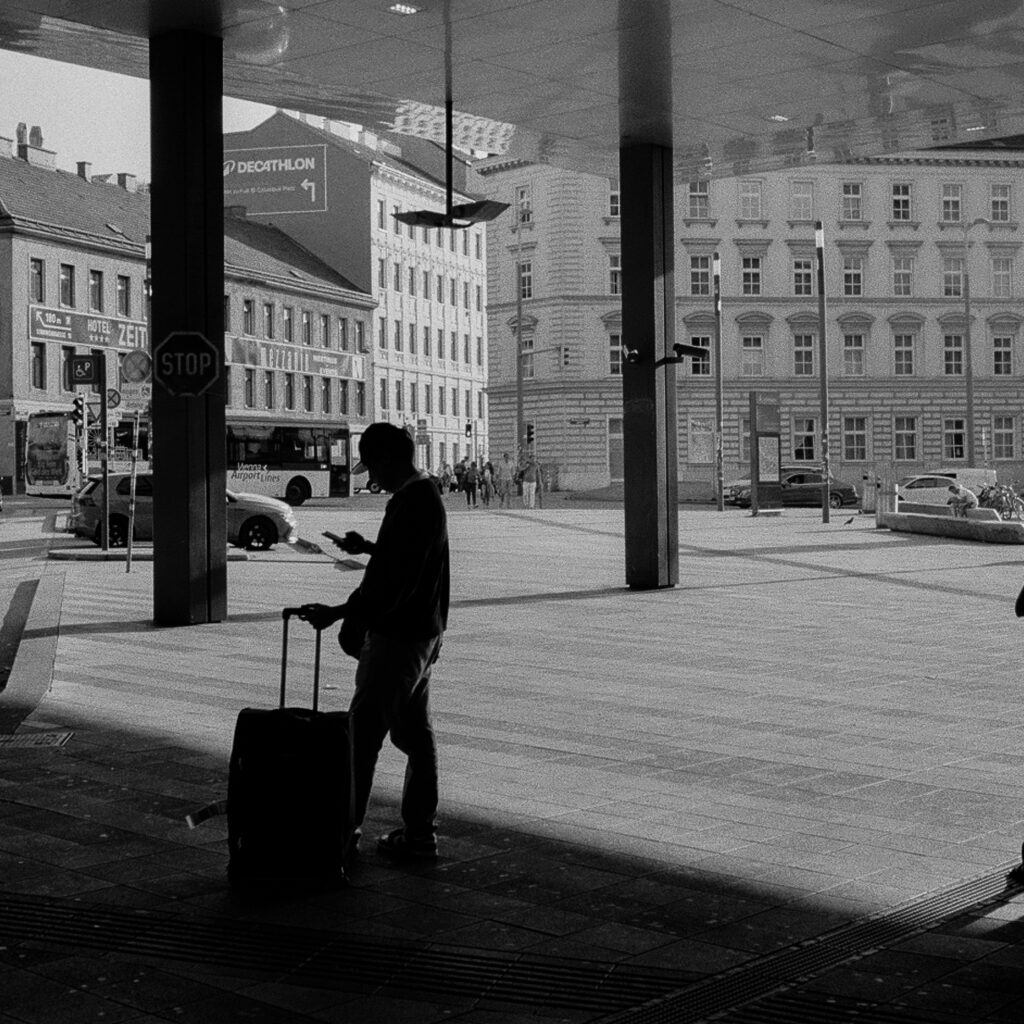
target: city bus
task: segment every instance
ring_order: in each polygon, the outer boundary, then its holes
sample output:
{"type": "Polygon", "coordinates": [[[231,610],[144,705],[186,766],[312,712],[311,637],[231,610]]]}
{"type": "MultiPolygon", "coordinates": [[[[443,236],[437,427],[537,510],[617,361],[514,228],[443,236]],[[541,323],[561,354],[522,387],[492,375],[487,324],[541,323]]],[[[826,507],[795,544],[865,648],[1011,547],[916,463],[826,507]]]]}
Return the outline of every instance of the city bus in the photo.
{"type": "Polygon", "coordinates": [[[30,413],[26,425],[24,463],[25,493],[32,496],[70,496],[77,490],[81,480],[80,452],[75,425],[70,412],[57,411],[30,413]]]}
{"type": "Polygon", "coordinates": [[[277,423],[243,422],[235,420],[228,423],[226,428],[227,488],[232,491],[262,494],[283,499],[293,505],[300,505],[309,498],[349,494],[349,432],[347,428],[323,425],[294,425],[277,423]]]}

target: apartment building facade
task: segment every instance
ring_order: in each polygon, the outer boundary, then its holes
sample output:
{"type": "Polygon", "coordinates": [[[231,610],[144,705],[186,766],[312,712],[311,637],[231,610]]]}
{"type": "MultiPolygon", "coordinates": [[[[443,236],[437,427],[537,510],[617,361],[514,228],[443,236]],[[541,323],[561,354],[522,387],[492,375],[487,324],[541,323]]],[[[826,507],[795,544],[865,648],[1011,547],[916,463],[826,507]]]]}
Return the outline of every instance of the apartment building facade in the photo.
{"type": "MultiPolygon", "coordinates": [[[[1024,160],[990,151],[933,151],[830,164],[806,164],[779,172],[685,183],[676,193],[676,340],[708,349],[706,358],[689,359],[678,367],[678,476],[692,494],[712,493],[716,433],[712,265],[715,252],[721,259],[723,448],[726,475],[744,475],[749,466],[749,396],[752,391],[771,393],[780,402],[782,460],[814,463],[823,455],[814,223],[822,221],[825,241],[826,329],[830,453],[834,474],[859,486],[884,468],[905,475],[942,465],[966,464],[968,391],[973,401],[976,464],[996,468],[1002,480],[1024,482],[1024,412],[1021,408],[1024,265],[1020,251],[1024,160]]],[[[479,169],[490,194],[503,191],[517,197],[520,205],[492,229],[492,338],[508,337],[517,318],[514,289],[517,259],[529,273],[521,298],[525,349],[554,353],[554,358],[524,357],[527,420],[535,420],[538,443],[565,486],[599,486],[621,478],[621,321],[618,317],[618,195],[615,183],[537,166],[508,166],[495,159],[479,169]]],[[[496,438],[513,435],[515,372],[507,352],[492,350],[492,413],[496,438]]]]}
{"type": "Polygon", "coordinates": [[[417,440],[419,464],[430,470],[465,458],[488,458],[489,412],[487,398],[487,260],[484,228],[453,230],[404,225],[393,214],[420,209],[445,209],[445,183],[423,156],[422,140],[411,140],[406,147],[398,137],[381,138],[349,125],[331,123],[319,128],[281,111],[250,131],[225,137],[226,159],[301,152],[322,160],[323,207],[303,211],[301,200],[248,208],[248,217],[277,225],[349,279],[370,292],[376,304],[370,345],[373,381],[370,417],[408,427],[417,440]]]}

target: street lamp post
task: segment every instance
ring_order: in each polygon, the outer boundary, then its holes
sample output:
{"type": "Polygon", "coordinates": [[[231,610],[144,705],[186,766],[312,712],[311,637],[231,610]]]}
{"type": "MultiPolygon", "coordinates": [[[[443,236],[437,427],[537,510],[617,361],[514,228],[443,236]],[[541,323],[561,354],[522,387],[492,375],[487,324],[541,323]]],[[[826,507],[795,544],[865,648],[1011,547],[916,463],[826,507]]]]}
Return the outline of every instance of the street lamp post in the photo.
{"type": "Polygon", "coordinates": [[[724,412],[722,368],[721,303],[721,265],[719,253],[715,252],[712,259],[714,303],[714,368],[716,387],[716,435],[715,450],[717,511],[724,511],[724,489],[723,440],[724,412]]]}
{"type": "Polygon", "coordinates": [[[822,464],[822,522],[826,524],[830,523],[830,462],[829,439],[829,399],[826,330],[826,303],[824,269],[824,234],[822,222],[818,220],[815,225],[815,241],[817,261],[818,313],[819,325],[820,403],[822,464]]]}
{"type": "Polygon", "coordinates": [[[964,350],[964,369],[966,400],[966,458],[967,466],[972,468],[976,466],[975,443],[975,421],[971,321],[970,275],[969,270],[968,237],[969,230],[977,225],[990,223],[988,218],[976,218],[969,223],[963,221],[963,288],[964,322],[963,340],[964,350]]]}
{"type": "Polygon", "coordinates": [[[525,442],[524,370],[523,363],[522,308],[522,245],[520,212],[514,193],[512,202],[513,228],[516,234],[516,253],[515,257],[516,267],[515,283],[516,293],[516,356],[515,360],[516,404],[515,456],[517,466],[524,456],[525,442]]]}

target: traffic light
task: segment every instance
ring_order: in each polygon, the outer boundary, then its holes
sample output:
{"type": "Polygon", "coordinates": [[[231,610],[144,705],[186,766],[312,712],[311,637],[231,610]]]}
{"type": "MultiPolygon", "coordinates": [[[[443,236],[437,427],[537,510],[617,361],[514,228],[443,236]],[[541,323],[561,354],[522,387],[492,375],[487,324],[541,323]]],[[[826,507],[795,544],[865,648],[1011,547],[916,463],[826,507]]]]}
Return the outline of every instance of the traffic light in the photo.
{"type": "Polygon", "coordinates": [[[77,432],[81,432],[85,421],[85,401],[83,396],[76,396],[73,401],[73,407],[71,415],[72,421],[75,426],[77,432]]]}
{"type": "Polygon", "coordinates": [[[526,441],[527,445],[532,445],[534,442],[534,425],[530,423],[526,425],[526,441]]]}
{"type": "Polygon", "coordinates": [[[472,422],[467,420],[465,427],[465,437],[472,437],[472,422]]]}

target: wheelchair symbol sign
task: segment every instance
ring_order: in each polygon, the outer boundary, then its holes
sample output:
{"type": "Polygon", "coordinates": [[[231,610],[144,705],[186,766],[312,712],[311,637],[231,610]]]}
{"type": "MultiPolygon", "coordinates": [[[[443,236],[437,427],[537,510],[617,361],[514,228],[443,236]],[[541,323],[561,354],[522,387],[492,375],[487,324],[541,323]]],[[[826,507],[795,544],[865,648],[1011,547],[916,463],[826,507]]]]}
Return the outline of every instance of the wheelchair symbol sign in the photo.
{"type": "Polygon", "coordinates": [[[94,384],[98,382],[98,361],[96,357],[91,356],[71,356],[71,378],[74,385],[94,384]]]}

